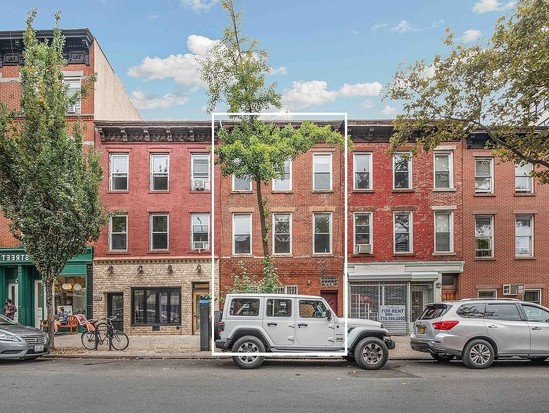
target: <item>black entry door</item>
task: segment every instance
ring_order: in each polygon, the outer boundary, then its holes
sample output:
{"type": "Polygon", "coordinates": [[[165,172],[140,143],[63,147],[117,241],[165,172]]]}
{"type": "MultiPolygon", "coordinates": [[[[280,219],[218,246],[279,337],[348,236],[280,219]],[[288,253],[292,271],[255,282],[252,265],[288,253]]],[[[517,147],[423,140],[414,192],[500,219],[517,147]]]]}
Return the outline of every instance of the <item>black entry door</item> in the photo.
{"type": "Polygon", "coordinates": [[[124,312],[123,307],[123,293],[107,293],[107,312],[108,317],[115,316],[117,317],[112,321],[113,325],[116,330],[123,331],[124,312]]]}

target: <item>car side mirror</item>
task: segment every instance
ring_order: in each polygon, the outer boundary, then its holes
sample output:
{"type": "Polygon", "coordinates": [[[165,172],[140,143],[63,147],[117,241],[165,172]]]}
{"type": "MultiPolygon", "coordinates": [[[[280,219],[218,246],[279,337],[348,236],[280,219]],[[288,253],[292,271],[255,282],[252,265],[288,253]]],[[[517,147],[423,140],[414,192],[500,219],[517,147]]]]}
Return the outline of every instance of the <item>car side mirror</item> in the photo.
{"type": "Polygon", "coordinates": [[[326,310],[325,314],[328,321],[330,321],[332,318],[332,314],[330,310],[326,310]]]}

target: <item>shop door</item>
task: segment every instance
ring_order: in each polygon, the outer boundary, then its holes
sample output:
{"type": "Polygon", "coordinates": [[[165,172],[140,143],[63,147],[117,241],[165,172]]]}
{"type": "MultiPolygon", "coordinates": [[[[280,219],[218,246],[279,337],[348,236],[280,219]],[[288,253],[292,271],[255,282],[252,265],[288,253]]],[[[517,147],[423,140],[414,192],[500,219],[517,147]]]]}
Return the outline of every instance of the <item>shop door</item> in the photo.
{"type": "Polygon", "coordinates": [[[321,291],[321,296],[325,299],[332,309],[335,315],[339,314],[338,313],[338,295],[337,291],[321,291]]]}
{"type": "MultiPolygon", "coordinates": [[[[9,283],[8,286],[8,298],[10,298],[17,309],[19,307],[18,298],[18,284],[16,283],[9,283]]],[[[18,310],[14,315],[14,321],[18,322],[18,320],[19,308],[18,310]]]]}
{"type": "Polygon", "coordinates": [[[46,305],[45,302],[45,298],[43,282],[42,280],[35,280],[34,289],[34,301],[35,315],[34,326],[39,328],[40,324],[40,320],[45,319],[44,309],[46,305]]]}
{"type": "Polygon", "coordinates": [[[108,317],[115,316],[116,318],[112,321],[114,329],[121,331],[123,331],[124,321],[124,306],[123,293],[107,293],[107,313],[108,317]]]}
{"type": "Polygon", "coordinates": [[[203,296],[208,296],[210,292],[209,289],[209,284],[198,284],[193,287],[193,297],[192,312],[193,310],[192,319],[192,334],[200,334],[200,298],[203,296]]]}

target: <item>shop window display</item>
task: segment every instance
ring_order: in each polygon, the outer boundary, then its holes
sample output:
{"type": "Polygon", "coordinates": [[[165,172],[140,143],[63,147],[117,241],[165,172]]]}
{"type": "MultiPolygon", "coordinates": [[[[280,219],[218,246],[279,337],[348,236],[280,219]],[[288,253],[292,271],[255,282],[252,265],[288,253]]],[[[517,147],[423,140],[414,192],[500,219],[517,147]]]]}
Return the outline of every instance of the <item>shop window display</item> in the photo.
{"type": "Polygon", "coordinates": [[[63,305],[65,309],[69,314],[86,314],[85,280],[85,277],[73,276],[60,276],[54,286],[55,302],[56,308],[63,305]]]}

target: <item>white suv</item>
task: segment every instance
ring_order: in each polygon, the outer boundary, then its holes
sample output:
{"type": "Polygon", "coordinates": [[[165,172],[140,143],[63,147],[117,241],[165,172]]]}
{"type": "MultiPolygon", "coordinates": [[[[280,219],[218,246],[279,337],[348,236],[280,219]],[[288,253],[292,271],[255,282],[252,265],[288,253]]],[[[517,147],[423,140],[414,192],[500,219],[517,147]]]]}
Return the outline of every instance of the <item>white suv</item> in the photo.
{"type": "Polygon", "coordinates": [[[394,349],[396,343],[389,338],[390,334],[379,322],[361,319],[347,319],[347,338],[348,352],[344,352],[345,326],[344,319],[338,318],[324,299],[316,296],[274,294],[240,294],[227,294],[221,320],[216,323],[216,347],[223,350],[244,354],[231,358],[238,367],[248,369],[259,367],[266,358],[252,353],[316,353],[341,352],[342,356],[348,360],[356,361],[359,366],[365,369],[378,369],[384,366],[388,358],[388,349],[394,349]]]}

